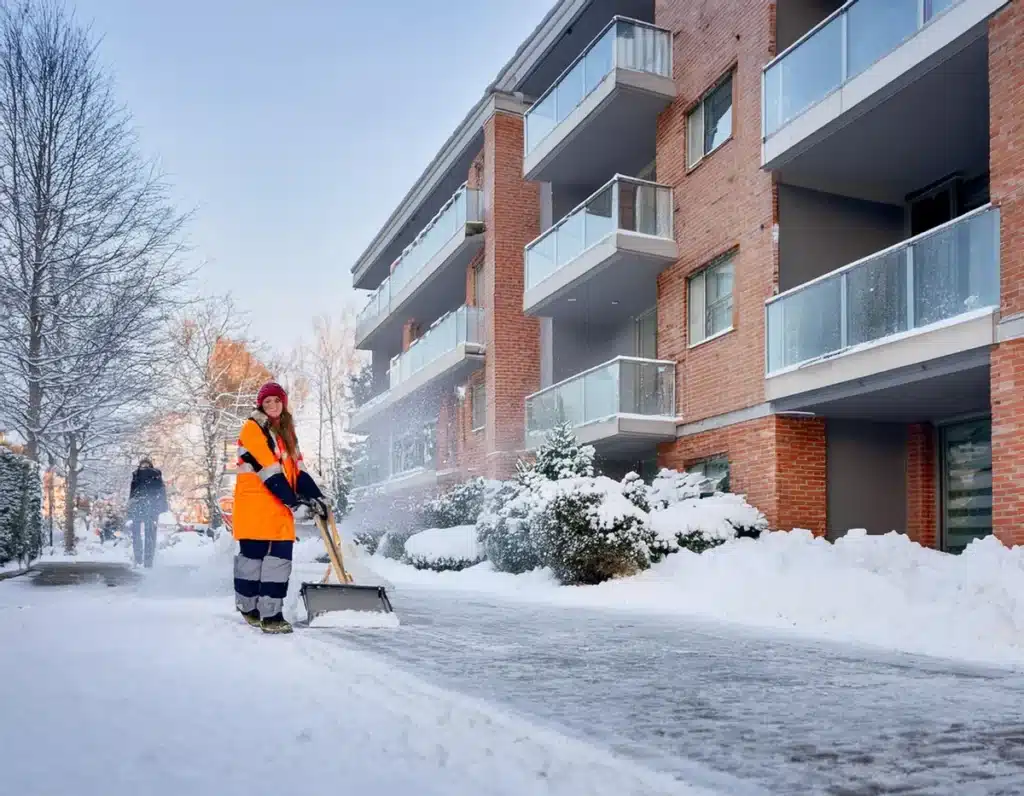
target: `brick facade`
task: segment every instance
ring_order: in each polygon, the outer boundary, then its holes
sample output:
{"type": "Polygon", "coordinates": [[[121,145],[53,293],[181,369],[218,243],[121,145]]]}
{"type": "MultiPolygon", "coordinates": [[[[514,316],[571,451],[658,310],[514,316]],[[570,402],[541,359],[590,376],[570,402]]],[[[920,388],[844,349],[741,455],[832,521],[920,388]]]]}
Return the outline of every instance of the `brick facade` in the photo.
{"type": "Polygon", "coordinates": [[[930,423],[909,424],[907,428],[906,455],[907,535],[923,546],[933,548],[937,547],[938,525],[936,508],[937,500],[936,472],[937,468],[936,431],[930,423]]]}
{"type": "Polygon", "coordinates": [[[825,424],[823,420],[770,416],[680,438],[676,442],[661,446],[659,461],[660,466],[683,470],[696,462],[714,455],[727,455],[730,461],[730,479],[732,492],[746,495],[748,501],[762,510],[774,529],[806,528],[820,536],[826,532],[826,453],[825,424]]]}
{"type": "Polygon", "coordinates": [[[1011,545],[1024,544],[1024,492],[1021,487],[1024,482],[1024,338],[1001,343],[992,353],[991,364],[993,519],[994,533],[1005,543],[1011,545]]]}
{"type": "MultiPolygon", "coordinates": [[[[1024,147],[1024,6],[1017,1],[1003,9],[989,23],[990,153],[990,193],[992,203],[1001,207],[1001,313],[1004,318],[1024,312],[1024,161],[1021,157],[1024,147]]],[[[1000,343],[992,352],[990,376],[992,413],[993,523],[995,535],[1008,545],[1024,544],[1024,496],[1020,487],[1024,480],[1024,340],[1018,339],[1000,343]]]]}
{"type": "Polygon", "coordinates": [[[761,169],[761,68],[771,58],[773,4],[728,0],[711,4],[660,0],[655,4],[657,24],[675,32],[673,53],[677,99],[659,118],[657,133],[657,180],[675,187],[675,234],[681,258],[658,279],[658,357],[677,361],[678,414],[688,423],[761,403],[764,399],[764,303],[776,290],[773,232],[773,178],[761,169]],[[720,254],[735,249],[733,332],[689,349],[686,280],[720,254]],[[686,156],[686,116],[704,94],[733,70],[733,137],[688,171],[686,156]]]}

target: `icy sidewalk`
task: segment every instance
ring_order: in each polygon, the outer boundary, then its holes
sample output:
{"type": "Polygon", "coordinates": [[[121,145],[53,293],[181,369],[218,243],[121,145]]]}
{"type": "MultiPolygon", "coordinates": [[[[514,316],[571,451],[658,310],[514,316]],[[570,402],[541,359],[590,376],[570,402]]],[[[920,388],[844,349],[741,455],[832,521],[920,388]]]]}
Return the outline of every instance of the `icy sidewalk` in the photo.
{"type": "MultiPolygon", "coordinates": [[[[171,598],[173,581],[186,576],[168,564],[145,577],[152,587],[40,588],[24,577],[0,583],[0,698],[5,718],[0,727],[5,792],[25,796],[77,793],[86,796],[216,794],[365,792],[380,796],[403,794],[686,794],[707,793],[504,713],[487,704],[437,689],[372,657],[341,646],[342,633],[309,631],[288,637],[267,637],[239,623],[224,596],[171,598]]],[[[190,593],[205,591],[194,578],[186,586],[190,593]]]]}

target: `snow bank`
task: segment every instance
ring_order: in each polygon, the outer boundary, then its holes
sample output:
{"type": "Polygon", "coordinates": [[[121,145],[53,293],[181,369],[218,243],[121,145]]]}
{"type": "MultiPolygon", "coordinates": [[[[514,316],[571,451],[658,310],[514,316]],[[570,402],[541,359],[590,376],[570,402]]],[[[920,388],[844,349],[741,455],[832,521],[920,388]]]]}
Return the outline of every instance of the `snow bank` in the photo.
{"type": "MultiPolygon", "coordinates": [[[[1024,547],[1008,549],[992,537],[973,542],[960,557],[924,548],[897,533],[869,537],[863,530],[853,530],[833,544],[802,531],[764,533],[759,540],[737,539],[699,555],[683,550],[637,576],[584,587],[560,587],[545,570],[518,576],[496,573],[486,563],[460,572],[435,574],[388,562],[386,574],[395,583],[482,592],[523,601],[715,619],[798,633],[805,636],[877,646],[900,651],[995,664],[1024,664],[1024,547]]],[[[371,563],[376,570],[382,563],[376,558],[371,563]]]]}
{"type": "Polygon", "coordinates": [[[449,528],[435,528],[422,531],[411,536],[405,543],[406,554],[412,559],[429,564],[440,565],[447,561],[456,562],[467,562],[466,566],[482,561],[483,553],[477,538],[476,525],[463,525],[449,528]]]}
{"type": "Polygon", "coordinates": [[[767,525],[764,516],[759,510],[747,503],[743,496],[727,493],[719,493],[703,498],[690,498],[670,503],[667,508],[654,510],[650,515],[651,526],[659,538],[665,541],[674,541],[677,535],[684,535],[699,532],[712,539],[728,540],[733,538],[737,527],[749,528],[767,525]]]}

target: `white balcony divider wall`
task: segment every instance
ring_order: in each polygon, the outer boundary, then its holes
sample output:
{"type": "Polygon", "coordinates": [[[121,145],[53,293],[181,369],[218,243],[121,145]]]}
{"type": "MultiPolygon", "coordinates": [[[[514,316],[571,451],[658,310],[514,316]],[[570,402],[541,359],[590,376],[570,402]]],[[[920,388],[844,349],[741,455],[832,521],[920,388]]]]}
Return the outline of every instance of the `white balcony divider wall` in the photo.
{"type": "Polygon", "coordinates": [[[964,0],[850,0],[766,65],[762,77],[762,134],[766,139],[812,106],[816,104],[893,51],[941,14],[964,0]]]}
{"type": "Polygon", "coordinates": [[[988,205],[772,298],[766,303],[767,371],[768,375],[865,344],[955,318],[981,309],[998,307],[1000,296],[1000,209],[988,205]]]}
{"type": "Polygon", "coordinates": [[[439,318],[424,335],[412,343],[408,350],[392,358],[389,373],[390,388],[394,389],[413,375],[441,357],[457,349],[460,344],[474,344],[482,346],[486,341],[486,316],[483,308],[463,306],[439,318]]]}
{"type": "Polygon", "coordinates": [[[618,231],[627,231],[670,240],[674,239],[673,222],[673,195],[670,187],[621,175],[617,175],[540,236],[526,246],[525,253],[526,266],[525,287],[530,290],[609,235],[618,231]]]}
{"type": "Polygon", "coordinates": [[[483,221],[481,193],[464,183],[428,223],[397,259],[391,273],[371,295],[367,303],[357,316],[357,336],[362,338],[385,316],[392,310],[391,296],[398,296],[416,275],[423,270],[454,236],[464,229],[467,223],[478,223],[483,221]]]}
{"type": "Polygon", "coordinates": [[[672,37],[670,32],[647,23],[616,16],[532,106],[525,115],[526,127],[524,154],[529,154],[601,84],[604,78],[618,69],[649,73],[671,78],[672,74],[672,37]]]}
{"type": "Polygon", "coordinates": [[[526,435],[528,440],[538,441],[559,423],[570,422],[574,428],[622,415],[675,418],[675,362],[628,357],[618,357],[608,362],[597,366],[526,397],[526,435]]]}

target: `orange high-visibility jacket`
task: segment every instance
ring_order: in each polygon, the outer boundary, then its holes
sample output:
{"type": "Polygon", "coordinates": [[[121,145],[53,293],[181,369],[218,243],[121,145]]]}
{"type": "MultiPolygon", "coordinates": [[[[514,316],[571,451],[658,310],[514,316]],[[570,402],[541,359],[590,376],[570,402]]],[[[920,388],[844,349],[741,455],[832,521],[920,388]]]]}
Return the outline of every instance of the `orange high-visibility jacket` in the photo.
{"type": "Polygon", "coordinates": [[[289,457],[283,443],[272,433],[268,417],[257,409],[243,425],[238,440],[237,476],[235,485],[232,524],[234,538],[265,541],[295,541],[295,531],[293,509],[299,506],[302,499],[319,498],[322,494],[303,464],[301,453],[297,449],[295,458],[289,457]]]}

